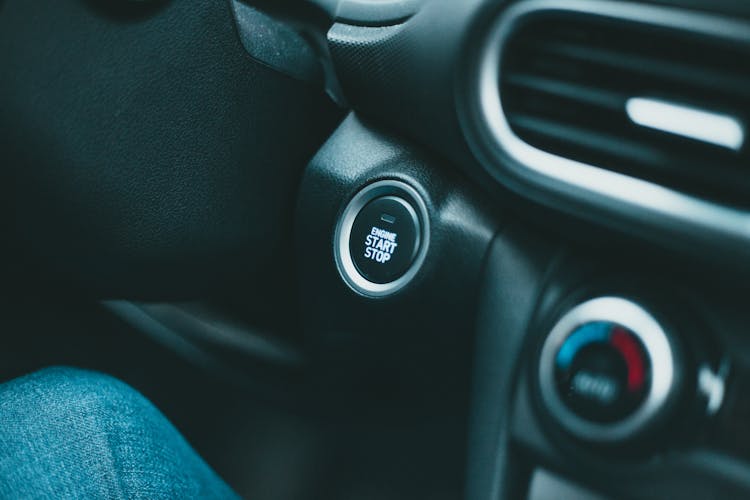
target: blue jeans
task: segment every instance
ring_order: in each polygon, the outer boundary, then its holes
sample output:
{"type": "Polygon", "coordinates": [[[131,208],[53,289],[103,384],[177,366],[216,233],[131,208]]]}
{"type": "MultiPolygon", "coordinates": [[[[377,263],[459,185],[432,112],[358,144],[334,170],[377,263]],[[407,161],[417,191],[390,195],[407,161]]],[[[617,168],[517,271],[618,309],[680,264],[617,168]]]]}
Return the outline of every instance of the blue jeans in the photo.
{"type": "Polygon", "coordinates": [[[155,407],[136,391],[123,383],[103,374],[68,368],[50,368],[12,381],[0,386],[0,499],[48,498],[53,499],[88,498],[125,499],[135,498],[154,499],[177,498],[225,499],[238,497],[197,454],[179,433],[155,407]]]}

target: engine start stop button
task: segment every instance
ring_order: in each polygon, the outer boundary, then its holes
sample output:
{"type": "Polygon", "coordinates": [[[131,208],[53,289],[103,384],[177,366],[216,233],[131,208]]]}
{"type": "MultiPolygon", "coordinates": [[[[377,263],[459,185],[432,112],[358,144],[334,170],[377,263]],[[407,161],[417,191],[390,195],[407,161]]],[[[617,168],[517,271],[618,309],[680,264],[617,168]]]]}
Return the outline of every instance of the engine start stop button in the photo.
{"type": "Polygon", "coordinates": [[[376,199],[367,204],[356,217],[353,225],[349,243],[351,256],[357,269],[362,276],[373,283],[382,284],[393,282],[400,277],[409,269],[419,245],[419,220],[415,210],[404,199],[394,196],[385,196],[376,199]]]}
{"type": "Polygon", "coordinates": [[[336,242],[336,259],[339,270],[345,282],[356,291],[366,296],[382,296],[392,293],[406,285],[416,274],[425,256],[428,238],[428,223],[426,207],[416,190],[402,182],[387,180],[371,184],[358,193],[347,206],[337,227],[336,242]]]}

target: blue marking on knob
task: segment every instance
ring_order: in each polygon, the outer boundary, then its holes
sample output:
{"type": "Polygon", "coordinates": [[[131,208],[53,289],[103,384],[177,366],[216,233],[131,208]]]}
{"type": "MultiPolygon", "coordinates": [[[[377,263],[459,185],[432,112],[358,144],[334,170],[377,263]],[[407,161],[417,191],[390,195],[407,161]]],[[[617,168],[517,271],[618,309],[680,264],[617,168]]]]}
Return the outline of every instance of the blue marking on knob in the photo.
{"type": "Polygon", "coordinates": [[[611,330],[613,325],[608,322],[591,322],[583,325],[573,332],[565,341],[558,352],[556,358],[556,365],[561,369],[567,369],[572,363],[575,357],[580,350],[587,345],[596,342],[608,342],[611,330]]]}

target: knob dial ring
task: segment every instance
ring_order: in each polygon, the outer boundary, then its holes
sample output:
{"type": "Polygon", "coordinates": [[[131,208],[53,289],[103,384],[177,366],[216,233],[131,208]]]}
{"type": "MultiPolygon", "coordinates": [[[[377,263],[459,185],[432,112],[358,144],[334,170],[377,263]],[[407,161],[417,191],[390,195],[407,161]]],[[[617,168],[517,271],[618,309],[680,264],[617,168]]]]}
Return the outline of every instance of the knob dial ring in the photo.
{"type": "Polygon", "coordinates": [[[539,383],[542,400],[549,412],[566,431],[583,440],[605,444],[619,442],[633,438],[647,428],[661,413],[676,390],[676,369],[674,348],[663,328],[655,318],[638,304],[620,297],[600,297],[583,302],[563,315],[552,329],[543,345],[539,361],[539,383]],[[598,422],[584,418],[570,409],[560,396],[555,374],[555,363],[557,355],[565,342],[578,327],[595,322],[608,322],[626,329],[636,336],[644,348],[644,353],[652,369],[649,388],[640,406],[622,419],[611,422],[598,422]]]}

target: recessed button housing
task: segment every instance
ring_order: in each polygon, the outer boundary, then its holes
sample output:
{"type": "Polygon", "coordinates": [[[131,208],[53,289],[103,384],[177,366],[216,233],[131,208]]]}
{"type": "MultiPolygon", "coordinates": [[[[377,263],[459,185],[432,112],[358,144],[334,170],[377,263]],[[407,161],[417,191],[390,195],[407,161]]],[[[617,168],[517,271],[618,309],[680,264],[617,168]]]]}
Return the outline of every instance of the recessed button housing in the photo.
{"type": "Polygon", "coordinates": [[[335,259],[342,278],[355,291],[366,296],[379,297],[391,294],[402,288],[415,277],[425,258],[429,239],[429,222],[426,207],[421,197],[415,189],[400,181],[387,180],[376,182],[364,188],[347,205],[337,226],[335,238],[335,259]]]}

